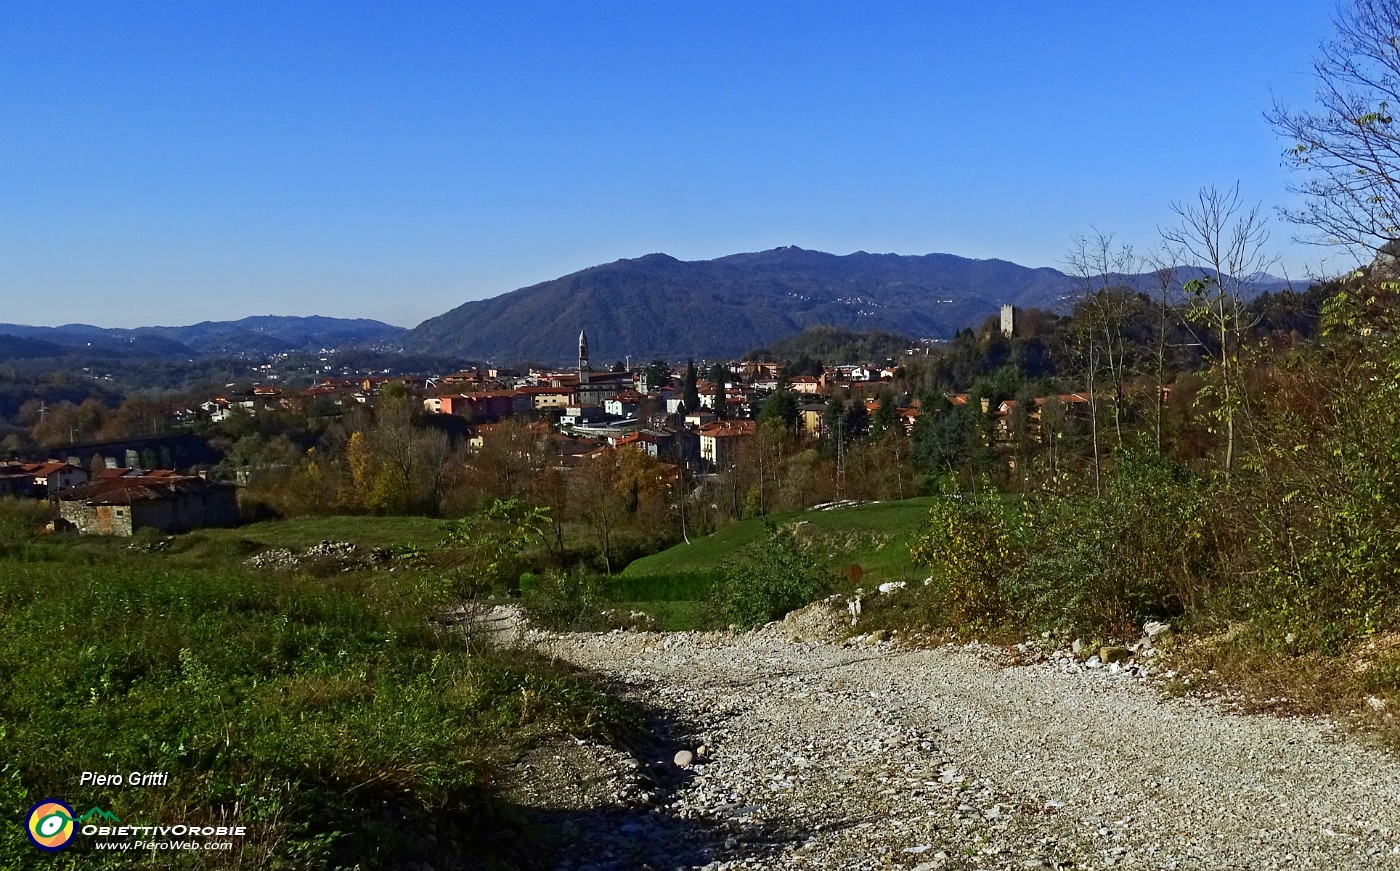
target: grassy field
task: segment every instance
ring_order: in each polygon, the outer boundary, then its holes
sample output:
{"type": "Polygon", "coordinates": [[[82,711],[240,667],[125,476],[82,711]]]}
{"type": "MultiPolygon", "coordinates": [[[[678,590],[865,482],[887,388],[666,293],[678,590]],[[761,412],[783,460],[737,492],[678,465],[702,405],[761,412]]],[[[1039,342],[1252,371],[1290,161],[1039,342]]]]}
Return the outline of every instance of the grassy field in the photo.
{"type": "MultiPolygon", "coordinates": [[[[862,505],[853,507],[773,515],[769,519],[780,525],[794,525],[803,543],[830,568],[844,572],[851,565],[861,565],[866,583],[875,583],[912,577],[917,573],[909,555],[912,534],[935,500],[931,497],[862,505]]],[[[657,554],[634,561],[619,575],[622,581],[701,575],[711,572],[723,561],[764,536],[763,518],[752,518],[727,527],[710,536],[677,545],[657,554]]]]}
{"type": "MultiPolygon", "coordinates": [[[[267,545],[303,546],[328,538],[375,545],[438,541],[436,520],[354,518],[262,524],[177,537],[163,551],[146,549],[158,539],[130,541],[16,533],[17,525],[0,523],[0,741],[0,817],[19,822],[39,798],[65,798],[79,814],[97,805],[132,825],[244,825],[248,830],[233,853],[160,853],[142,867],[378,867],[410,860],[441,866],[448,857],[515,856],[531,835],[495,802],[487,785],[501,763],[541,736],[561,733],[618,736],[636,727],[635,715],[575,674],[528,653],[470,651],[459,633],[437,627],[428,618],[446,603],[440,584],[413,569],[340,572],[252,571],[235,557],[267,545]],[[168,772],[168,786],[140,789],[79,785],[81,773],[168,772]]],[[[0,867],[51,867],[55,861],[29,844],[21,824],[0,827],[0,867]]],[[[131,867],[134,855],[94,852],[91,837],[81,836],[57,858],[61,867],[131,867]]]]}
{"type": "MultiPolygon", "coordinates": [[[[909,556],[912,537],[934,500],[925,498],[769,516],[774,523],[794,528],[804,547],[828,568],[846,578],[851,565],[861,566],[863,585],[867,587],[891,580],[914,579],[920,575],[909,556]]],[[[704,623],[703,609],[698,607],[722,562],[765,537],[764,518],[753,518],[726,527],[716,533],[632,562],[612,583],[612,593],[621,605],[654,614],[667,629],[699,629],[704,623]]]]}
{"type": "Polygon", "coordinates": [[[265,547],[308,548],[324,540],[353,542],[361,547],[406,548],[425,549],[439,545],[444,537],[444,520],[424,517],[335,516],[331,517],[305,517],[255,523],[231,529],[208,529],[192,533],[190,537],[215,541],[248,541],[265,547]]]}

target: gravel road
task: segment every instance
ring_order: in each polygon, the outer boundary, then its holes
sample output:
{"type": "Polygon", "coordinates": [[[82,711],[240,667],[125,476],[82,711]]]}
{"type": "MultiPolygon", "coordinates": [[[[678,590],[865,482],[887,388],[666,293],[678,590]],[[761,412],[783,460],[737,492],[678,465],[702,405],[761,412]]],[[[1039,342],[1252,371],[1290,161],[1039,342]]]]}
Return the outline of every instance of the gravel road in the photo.
{"type": "Polygon", "coordinates": [[[625,694],[657,710],[656,743],[641,760],[602,747],[544,747],[524,763],[515,797],[560,834],[559,869],[709,868],[1134,869],[1400,868],[1400,763],[1322,723],[1228,714],[1191,700],[1167,699],[1139,678],[1098,668],[1069,673],[1051,664],[1006,667],[974,648],[902,649],[887,644],[848,646],[788,640],[773,632],[734,636],[671,633],[556,634],[529,632],[526,643],[604,675],[625,694]],[[675,764],[682,749],[697,756],[689,766],[675,764]]]}

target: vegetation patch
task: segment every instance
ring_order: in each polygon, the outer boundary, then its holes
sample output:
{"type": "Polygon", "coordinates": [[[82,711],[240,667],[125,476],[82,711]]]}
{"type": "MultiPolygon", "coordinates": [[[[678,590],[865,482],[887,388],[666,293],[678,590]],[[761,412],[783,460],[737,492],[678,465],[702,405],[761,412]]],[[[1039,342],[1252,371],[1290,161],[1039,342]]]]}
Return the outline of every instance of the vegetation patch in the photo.
{"type": "MultiPolygon", "coordinates": [[[[470,651],[461,635],[426,619],[446,602],[430,579],[408,573],[356,572],[328,578],[252,571],[220,560],[190,568],[174,555],[105,542],[67,554],[74,537],[8,542],[0,564],[0,730],[0,813],[17,820],[36,799],[52,795],[111,810],[134,824],[235,820],[249,830],[235,863],[289,867],[382,866],[416,858],[443,868],[508,855],[523,829],[503,824],[489,788],[495,768],[537,737],[557,733],[619,737],[638,722],[631,713],[576,674],[528,653],[470,651]],[[156,790],[78,787],[83,771],[168,772],[169,784],[156,790]]],[[[0,833],[0,854],[39,857],[16,825],[0,833]]],[[[85,865],[118,867],[124,860],[77,844],[85,865]]]]}
{"type": "MultiPolygon", "coordinates": [[[[801,562],[820,575],[821,582],[797,581],[794,589],[813,589],[812,599],[833,589],[855,590],[857,582],[868,588],[889,580],[915,580],[922,571],[911,557],[910,545],[934,498],[923,498],[772,515],[740,521],[711,534],[632,562],[608,585],[611,599],[648,612],[666,629],[722,628],[732,623],[752,625],[759,611],[767,611],[760,603],[750,602],[754,607],[725,604],[731,596],[746,596],[762,583],[763,571],[780,570],[780,565],[765,566],[753,562],[754,554],[794,547],[801,555],[801,562]]],[[[785,596],[774,591],[774,602],[787,602],[785,596]]],[[[800,607],[812,600],[807,598],[789,607],[800,607]]]]}

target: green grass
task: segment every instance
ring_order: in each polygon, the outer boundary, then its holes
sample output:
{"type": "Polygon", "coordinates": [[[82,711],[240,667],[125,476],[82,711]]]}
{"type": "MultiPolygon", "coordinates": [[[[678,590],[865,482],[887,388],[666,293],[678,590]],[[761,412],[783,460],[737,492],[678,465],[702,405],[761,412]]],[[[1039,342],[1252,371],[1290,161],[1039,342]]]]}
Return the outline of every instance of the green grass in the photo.
{"type": "MultiPolygon", "coordinates": [[[[865,584],[876,584],[889,580],[913,578],[918,573],[909,556],[912,535],[935,500],[934,496],[907,500],[864,505],[839,509],[773,515],[769,518],[780,525],[797,525],[800,540],[830,568],[843,572],[853,563],[862,566],[865,584]]],[[[723,561],[764,536],[764,518],[750,518],[687,544],[683,543],[631,563],[619,576],[622,581],[711,575],[723,561]]]]}
{"type": "MultiPolygon", "coordinates": [[[[135,825],[203,822],[234,817],[250,831],[237,856],[163,853],[157,865],[273,867],[386,866],[413,856],[436,866],[451,855],[489,856],[503,827],[487,789],[493,770],[539,735],[565,733],[616,736],[634,727],[635,716],[574,673],[525,652],[470,652],[459,634],[434,627],[426,618],[444,603],[432,583],[411,571],[346,573],[327,577],[251,571],[226,557],[244,552],[247,541],[296,547],[329,538],[357,541],[356,527],[381,546],[400,533],[426,540],[426,520],[355,518],[315,522],[289,521],[177,538],[166,553],[127,549],[128,542],[63,535],[0,543],[0,758],[0,817],[17,821],[37,798],[59,796],[82,810],[97,804],[135,825]],[[77,786],[82,771],[125,772],[168,771],[170,786],[153,790],[77,786]],[[427,832],[434,832],[438,846],[421,853],[427,832]]],[[[0,867],[53,865],[25,841],[20,825],[0,826],[0,867]]],[[[61,857],[86,867],[126,867],[120,855],[96,853],[81,839],[61,857]]]]}
{"type": "Polygon", "coordinates": [[[646,613],[656,620],[658,625],[665,631],[701,631],[715,628],[716,620],[708,603],[704,601],[670,600],[654,600],[610,602],[608,608],[626,611],[638,611],[646,613]]]}
{"type": "Polygon", "coordinates": [[[714,572],[696,572],[633,576],[623,573],[612,579],[607,587],[610,598],[619,601],[643,602],[648,601],[696,601],[704,598],[718,575],[714,572]]]}
{"type": "MultiPolygon", "coordinates": [[[[829,510],[772,515],[768,518],[782,526],[793,526],[805,550],[820,560],[823,566],[845,578],[851,565],[861,565],[865,588],[887,581],[922,577],[909,555],[915,532],[935,500],[931,497],[914,499],[829,510]]],[[[652,614],[666,630],[709,628],[713,617],[703,602],[724,561],[765,538],[764,518],[752,518],[723,528],[715,534],[677,545],[659,553],[633,562],[611,582],[610,594],[630,607],[652,614]]]]}
{"type": "Polygon", "coordinates": [[[444,536],[444,520],[413,516],[333,516],[329,517],[305,517],[261,522],[230,529],[208,529],[197,532],[192,536],[213,541],[243,540],[267,547],[307,548],[326,540],[352,542],[363,547],[384,547],[432,548],[440,544],[444,536]]]}

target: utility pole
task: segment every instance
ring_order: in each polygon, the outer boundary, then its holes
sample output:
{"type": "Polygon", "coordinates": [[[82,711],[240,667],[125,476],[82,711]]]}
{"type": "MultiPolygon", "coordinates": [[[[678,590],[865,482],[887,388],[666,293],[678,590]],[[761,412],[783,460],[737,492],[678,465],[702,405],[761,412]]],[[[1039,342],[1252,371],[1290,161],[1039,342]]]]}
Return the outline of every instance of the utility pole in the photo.
{"type": "Polygon", "coordinates": [[[837,500],[845,499],[845,485],[846,481],[845,468],[845,415],[843,410],[836,435],[837,439],[837,500]]]}

